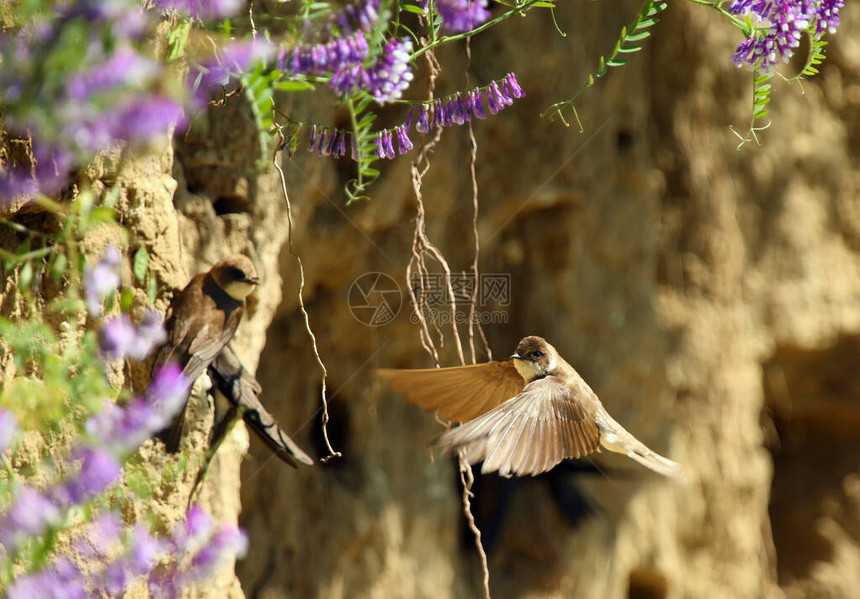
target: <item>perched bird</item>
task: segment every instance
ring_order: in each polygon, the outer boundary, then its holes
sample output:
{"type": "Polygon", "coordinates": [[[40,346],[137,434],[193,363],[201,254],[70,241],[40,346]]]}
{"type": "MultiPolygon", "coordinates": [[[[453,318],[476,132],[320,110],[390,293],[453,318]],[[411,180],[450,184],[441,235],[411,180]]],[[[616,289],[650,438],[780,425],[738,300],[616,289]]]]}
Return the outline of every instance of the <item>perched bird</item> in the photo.
{"type": "Polygon", "coordinates": [[[295,468],[299,462],[309,465],[313,465],[313,460],[281,429],[276,421],[259,400],[261,388],[258,382],[242,365],[228,344],[208,367],[208,374],[212,382],[216,397],[216,406],[223,397],[229,407],[222,411],[216,407],[216,412],[223,411],[227,414],[223,417],[216,416],[216,423],[213,429],[211,446],[216,449],[237,411],[257,437],[265,443],[277,457],[287,464],[295,468]]]}
{"type": "Polygon", "coordinates": [[[285,463],[294,468],[298,468],[298,462],[312,466],[313,461],[280,427],[258,398],[262,388],[256,379],[245,369],[231,347],[227,344],[207,368],[207,373],[212,383],[215,411],[214,424],[210,436],[209,448],[189,494],[189,506],[191,505],[196,490],[204,478],[217,450],[239,415],[256,435],[260,439],[264,442],[275,455],[285,463]]]}
{"type": "Polygon", "coordinates": [[[522,339],[509,359],[462,367],[415,370],[378,370],[378,375],[389,380],[392,388],[406,395],[407,400],[429,411],[437,411],[448,420],[464,423],[445,432],[432,443],[446,455],[461,454],[469,464],[483,462],[481,473],[496,472],[503,476],[536,475],[550,470],[564,459],[585,457],[601,448],[620,453],[665,476],[681,477],[681,465],[655,453],[635,438],[610,416],[596,395],[571,365],[564,360],[553,346],[540,337],[530,336],[522,339]]]}
{"type": "MultiPolygon", "coordinates": [[[[166,327],[168,339],[157,354],[153,370],[172,360],[182,366],[184,374],[191,384],[204,372],[222,351],[234,335],[244,312],[245,300],[259,282],[253,263],[246,256],[238,255],[214,265],[208,272],[196,275],[171,301],[166,327]]],[[[178,450],[186,413],[184,407],[171,425],[158,434],[169,452],[174,453],[178,450]]]]}

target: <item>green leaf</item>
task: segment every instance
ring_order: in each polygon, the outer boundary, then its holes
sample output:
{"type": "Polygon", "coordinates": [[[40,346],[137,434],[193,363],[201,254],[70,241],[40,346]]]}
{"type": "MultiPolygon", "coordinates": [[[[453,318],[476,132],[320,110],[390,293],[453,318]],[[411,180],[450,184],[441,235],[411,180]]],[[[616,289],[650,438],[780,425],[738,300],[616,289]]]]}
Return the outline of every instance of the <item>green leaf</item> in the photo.
{"type": "Polygon", "coordinates": [[[24,290],[29,289],[33,282],[34,274],[32,263],[29,261],[24,264],[19,274],[18,281],[18,287],[24,290]]]}
{"type": "Polygon", "coordinates": [[[66,270],[68,262],[66,255],[63,253],[57,253],[54,258],[50,266],[50,275],[55,280],[60,280],[64,274],[66,270]]]}
{"type": "Polygon", "coordinates": [[[185,47],[188,39],[191,28],[191,21],[187,19],[183,19],[177,23],[168,35],[168,62],[175,60],[184,54],[185,47]]]}
{"type": "Polygon", "coordinates": [[[155,277],[150,277],[148,282],[147,297],[151,305],[156,301],[157,297],[157,282],[155,277]]]}
{"type": "Polygon", "coordinates": [[[282,81],[277,83],[275,87],[280,91],[293,92],[297,92],[313,90],[316,89],[314,85],[306,81],[296,80],[291,80],[287,81],[282,81]]]}
{"type": "Polygon", "coordinates": [[[114,209],[104,206],[96,206],[90,213],[90,218],[93,224],[111,223],[115,221],[116,213],[114,209]]]}
{"type": "Polygon", "coordinates": [[[426,14],[426,10],[418,6],[407,4],[401,7],[401,11],[415,14],[422,15],[422,16],[426,14]]]}
{"type": "Polygon", "coordinates": [[[646,39],[652,35],[650,31],[645,30],[640,32],[631,34],[626,37],[625,42],[635,42],[640,41],[646,39]]]}
{"type": "Polygon", "coordinates": [[[129,288],[123,288],[120,295],[120,311],[123,313],[128,313],[132,306],[133,305],[134,297],[133,291],[129,288]]]}
{"type": "Polygon", "coordinates": [[[143,282],[146,276],[149,256],[147,250],[142,247],[137,250],[134,256],[132,264],[132,272],[139,282],[143,282]]]}

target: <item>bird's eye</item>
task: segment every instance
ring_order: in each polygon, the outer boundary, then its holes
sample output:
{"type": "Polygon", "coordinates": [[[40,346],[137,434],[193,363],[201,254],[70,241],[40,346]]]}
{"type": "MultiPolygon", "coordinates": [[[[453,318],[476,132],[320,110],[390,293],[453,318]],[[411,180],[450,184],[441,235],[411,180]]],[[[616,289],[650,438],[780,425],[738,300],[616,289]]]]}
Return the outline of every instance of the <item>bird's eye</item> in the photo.
{"type": "Polygon", "coordinates": [[[534,358],[541,358],[543,355],[544,354],[540,351],[535,351],[531,353],[534,358]]]}

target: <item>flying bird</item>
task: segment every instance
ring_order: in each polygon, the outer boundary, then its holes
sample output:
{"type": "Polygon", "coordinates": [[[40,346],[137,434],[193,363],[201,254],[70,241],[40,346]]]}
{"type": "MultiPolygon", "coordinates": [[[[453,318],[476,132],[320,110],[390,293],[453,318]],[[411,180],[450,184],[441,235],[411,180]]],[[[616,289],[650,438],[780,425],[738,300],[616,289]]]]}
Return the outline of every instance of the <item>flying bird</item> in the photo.
{"type": "MultiPolygon", "coordinates": [[[[219,355],[233,337],[243,315],[246,298],[260,281],[253,264],[246,256],[238,255],[214,265],[208,272],[199,274],[192,278],[188,285],[172,299],[169,310],[170,315],[166,323],[168,339],[157,354],[153,370],[171,361],[178,363],[183,369],[183,373],[191,384],[202,374],[219,355]]],[[[158,434],[169,452],[174,453],[178,450],[185,419],[185,406],[170,425],[158,434]]]]}
{"type": "Polygon", "coordinates": [[[391,388],[405,394],[407,400],[431,412],[437,412],[448,420],[462,424],[445,432],[431,444],[447,455],[461,454],[469,464],[483,463],[481,473],[497,472],[503,476],[535,475],[548,471],[565,459],[585,457],[602,448],[625,455],[656,472],[669,477],[681,478],[681,466],[647,448],[610,416],[594,392],[570,364],[561,357],[555,348],[541,337],[531,336],[522,339],[510,359],[460,367],[412,370],[380,369],[378,375],[390,381],[391,388]]]}

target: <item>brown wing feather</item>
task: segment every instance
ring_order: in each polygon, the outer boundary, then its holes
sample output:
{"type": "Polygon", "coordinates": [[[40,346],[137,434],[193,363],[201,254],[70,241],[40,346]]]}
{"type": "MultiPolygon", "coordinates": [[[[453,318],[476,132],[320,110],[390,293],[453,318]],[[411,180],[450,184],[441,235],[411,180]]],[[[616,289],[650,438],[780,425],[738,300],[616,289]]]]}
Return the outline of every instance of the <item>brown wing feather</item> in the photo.
{"type": "Polygon", "coordinates": [[[566,458],[579,458],[590,454],[598,448],[600,441],[599,428],[590,414],[589,398],[574,396],[570,388],[546,377],[528,384],[522,392],[509,401],[464,424],[441,435],[433,444],[447,454],[462,452],[466,460],[471,464],[483,461],[482,473],[497,471],[502,475],[535,475],[549,470],[566,458]]]}
{"type": "Polygon", "coordinates": [[[513,361],[509,359],[489,362],[482,364],[448,368],[404,370],[388,369],[378,369],[375,374],[389,381],[391,389],[405,394],[407,400],[431,412],[438,412],[450,422],[465,422],[483,414],[523,391],[524,382],[513,365],[513,361]]]}
{"type": "Polygon", "coordinates": [[[297,461],[312,466],[313,461],[283,430],[259,400],[258,395],[261,391],[261,387],[254,377],[241,364],[229,344],[211,363],[208,370],[214,384],[231,403],[241,411],[243,419],[261,440],[283,461],[293,467],[297,467],[297,461]]]}
{"type": "MultiPolygon", "coordinates": [[[[172,360],[180,365],[190,384],[194,383],[232,338],[238,327],[244,311],[243,304],[227,295],[207,272],[196,276],[171,302],[170,315],[166,324],[168,339],[157,355],[153,370],[172,360]],[[215,331],[221,331],[216,336],[215,331]]],[[[185,419],[184,407],[168,427],[157,434],[171,454],[178,450],[185,419]]]]}

